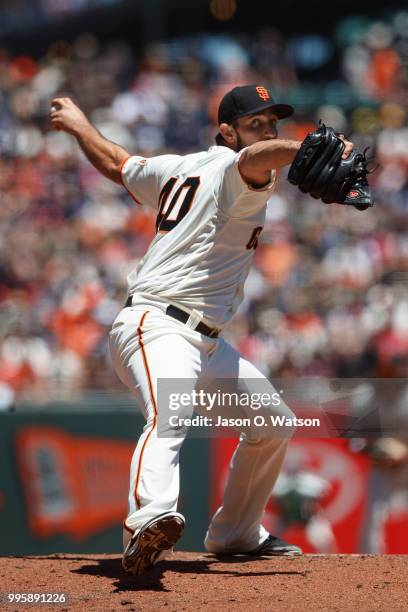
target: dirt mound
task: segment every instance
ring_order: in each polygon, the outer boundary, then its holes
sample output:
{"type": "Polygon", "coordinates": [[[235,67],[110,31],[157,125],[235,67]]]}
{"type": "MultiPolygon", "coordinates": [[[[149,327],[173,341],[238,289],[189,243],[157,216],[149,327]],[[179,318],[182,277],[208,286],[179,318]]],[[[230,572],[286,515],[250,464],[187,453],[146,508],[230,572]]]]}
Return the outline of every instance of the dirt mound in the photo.
{"type": "Polygon", "coordinates": [[[45,557],[9,557],[0,559],[0,570],[2,598],[0,609],[18,611],[40,609],[64,611],[153,611],[165,608],[168,612],[186,610],[206,610],[251,611],[257,610],[290,611],[343,611],[373,612],[408,609],[408,557],[395,555],[382,556],[368,555],[307,555],[296,558],[272,558],[252,560],[236,557],[219,559],[209,554],[176,552],[172,558],[159,564],[148,575],[137,577],[128,576],[122,572],[119,555],[74,555],[62,554],[45,557]],[[58,594],[63,592],[68,595],[64,603],[42,605],[6,603],[7,593],[26,593],[58,594]]]}

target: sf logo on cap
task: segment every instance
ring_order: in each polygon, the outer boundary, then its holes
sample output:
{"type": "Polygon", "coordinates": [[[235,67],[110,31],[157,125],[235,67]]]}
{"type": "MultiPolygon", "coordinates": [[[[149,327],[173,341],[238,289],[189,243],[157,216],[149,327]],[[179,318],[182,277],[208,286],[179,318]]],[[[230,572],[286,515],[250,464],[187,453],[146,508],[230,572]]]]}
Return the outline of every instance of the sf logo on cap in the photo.
{"type": "Polygon", "coordinates": [[[259,86],[255,88],[260,98],[265,101],[271,98],[266,88],[262,86],[259,86]]]}

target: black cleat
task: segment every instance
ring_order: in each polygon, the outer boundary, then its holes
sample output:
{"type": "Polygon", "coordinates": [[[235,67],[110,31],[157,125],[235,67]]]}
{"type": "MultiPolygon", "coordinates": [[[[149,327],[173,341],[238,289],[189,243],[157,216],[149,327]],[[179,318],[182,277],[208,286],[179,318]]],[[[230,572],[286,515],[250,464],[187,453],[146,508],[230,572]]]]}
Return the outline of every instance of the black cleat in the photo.
{"type": "Polygon", "coordinates": [[[302,554],[302,549],[295,545],[289,543],[273,535],[269,535],[267,539],[252,551],[245,553],[246,555],[255,557],[270,556],[294,556],[302,554]]]}
{"type": "Polygon", "coordinates": [[[131,539],[123,555],[122,562],[122,566],[125,571],[132,574],[142,574],[152,567],[155,563],[159,561],[163,552],[171,549],[181,536],[185,523],[184,517],[180,514],[176,512],[166,512],[155,517],[146,523],[131,539]]]}

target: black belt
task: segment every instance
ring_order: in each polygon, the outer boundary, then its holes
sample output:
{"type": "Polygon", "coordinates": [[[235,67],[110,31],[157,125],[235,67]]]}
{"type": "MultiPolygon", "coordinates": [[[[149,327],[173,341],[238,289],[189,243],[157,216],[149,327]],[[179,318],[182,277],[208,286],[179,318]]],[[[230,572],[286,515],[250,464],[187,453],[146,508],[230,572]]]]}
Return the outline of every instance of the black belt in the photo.
{"type": "MultiPolygon", "coordinates": [[[[181,322],[185,324],[188,320],[190,316],[187,312],[172,305],[169,305],[166,310],[166,315],[170,316],[181,322]]],[[[215,328],[211,328],[202,322],[200,322],[193,330],[197,331],[202,334],[213,338],[217,338],[220,332],[215,328]]],[[[132,296],[129,296],[125,304],[125,308],[132,306],[132,296]]]]}

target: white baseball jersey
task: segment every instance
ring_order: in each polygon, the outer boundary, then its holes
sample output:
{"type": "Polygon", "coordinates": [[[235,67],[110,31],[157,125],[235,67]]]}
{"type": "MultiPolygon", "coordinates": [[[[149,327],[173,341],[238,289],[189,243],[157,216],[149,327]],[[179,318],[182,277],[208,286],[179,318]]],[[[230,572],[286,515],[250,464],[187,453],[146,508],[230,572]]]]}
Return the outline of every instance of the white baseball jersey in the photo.
{"type": "Polygon", "coordinates": [[[207,151],[184,156],[164,155],[146,159],[139,156],[130,156],[122,166],[122,183],[138,203],[147,205],[157,210],[156,235],[138,266],[128,277],[129,294],[137,294],[152,300],[171,303],[195,314],[210,326],[221,327],[232,317],[242,299],[243,287],[264,221],[267,201],[275,184],[276,173],[272,170],[270,182],[261,189],[251,188],[242,178],[238,165],[240,154],[224,146],[213,146],[207,151]]]}

